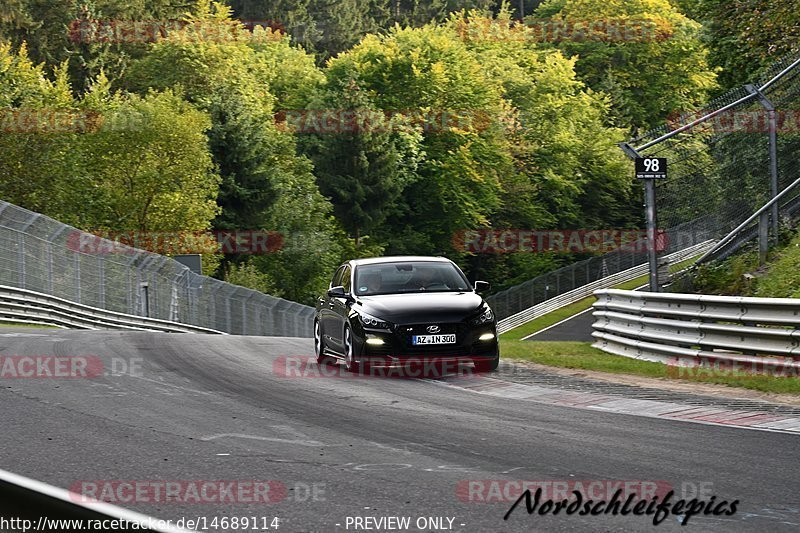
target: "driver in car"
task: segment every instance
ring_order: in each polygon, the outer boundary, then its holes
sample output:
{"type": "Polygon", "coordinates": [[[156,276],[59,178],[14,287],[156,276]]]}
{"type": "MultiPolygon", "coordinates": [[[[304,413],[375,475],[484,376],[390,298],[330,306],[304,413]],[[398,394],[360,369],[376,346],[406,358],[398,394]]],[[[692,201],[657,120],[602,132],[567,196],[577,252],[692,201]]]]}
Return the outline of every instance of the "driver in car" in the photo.
{"type": "Polygon", "coordinates": [[[419,268],[411,284],[412,288],[425,290],[434,286],[438,286],[440,287],[443,285],[433,269],[425,268],[419,268]]]}

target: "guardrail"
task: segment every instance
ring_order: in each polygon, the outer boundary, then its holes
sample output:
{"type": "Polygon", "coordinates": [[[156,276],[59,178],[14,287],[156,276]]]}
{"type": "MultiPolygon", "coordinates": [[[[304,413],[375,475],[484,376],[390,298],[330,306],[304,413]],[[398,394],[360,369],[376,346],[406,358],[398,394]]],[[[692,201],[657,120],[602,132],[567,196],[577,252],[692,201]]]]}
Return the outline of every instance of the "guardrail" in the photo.
{"type": "MultiPolygon", "coordinates": [[[[498,333],[502,334],[546,314],[591,296],[596,291],[631,281],[648,273],[648,263],[643,263],[634,267],[587,284],[540,303],[516,314],[498,321],[498,333]]],[[[702,254],[714,246],[715,241],[710,240],[684,249],[665,257],[669,263],[679,263],[698,255],[702,254]]]]}
{"type": "Polygon", "coordinates": [[[166,533],[187,533],[187,530],[172,526],[165,520],[160,520],[102,502],[82,502],[82,497],[66,490],[12,473],[0,469],[0,497],[2,501],[3,519],[13,524],[9,530],[30,531],[72,531],[92,528],[87,521],[99,521],[110,525],[102,529],[123,531],[144,530],[166,533]],[[73,521],[66,523],[57,521],[73,521]]]}
{"type": "Polygon", "coordinates": [[[76,303],[57,297],[24,289],[0,285],[0,319],[15,322],[48,325],[67,328],[88,329],[119,329],[184,333],[226,334],[224,332],[192,325],[139,316],[120,313],[76,303]]]}
{"type": "Polygon", "coordinates": [[[719,364],[731,369],[739,368],[748,371],[772,371],[778,369],[796,376],[800,371],[800,306],[800,299],[776,298],[756,298],[641,292],[608,289],[594,292],[598,300],[594,305],[596,320],[593,335],[597,340],[593,346],[613,354],[678,366],[700,367],[719,364]]]}
{"type": "MultiPolygon", "coordinates": [[[[0,200],[0,286],[13,287],[59,298],[64,301],[124,315],[126,321],[133,316],[241,335],[312,337],[314,308],[195,273],[174,259],[86,233],[45,216],[0,200]]],[[[7,306],[6,312],[19,312],[19,308],[7,306]]],[[[52,318],[68,319],[54,314],[52,318]]]]}

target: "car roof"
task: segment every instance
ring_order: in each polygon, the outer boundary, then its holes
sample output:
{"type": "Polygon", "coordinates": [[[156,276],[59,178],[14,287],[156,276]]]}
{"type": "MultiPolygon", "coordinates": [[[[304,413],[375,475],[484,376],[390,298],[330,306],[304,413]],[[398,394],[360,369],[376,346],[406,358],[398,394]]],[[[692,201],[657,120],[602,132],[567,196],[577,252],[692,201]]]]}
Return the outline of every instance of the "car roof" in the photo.
{"type": "Polygon", "coordinates": [[[387,257],[367,258],[359,259],[355,259],[348,262],[352,265],[355,266],[373,264],[403,262],[443,262],[452,263],[452,261],[444,257],[422,256],[391,256],[387,257]]]}

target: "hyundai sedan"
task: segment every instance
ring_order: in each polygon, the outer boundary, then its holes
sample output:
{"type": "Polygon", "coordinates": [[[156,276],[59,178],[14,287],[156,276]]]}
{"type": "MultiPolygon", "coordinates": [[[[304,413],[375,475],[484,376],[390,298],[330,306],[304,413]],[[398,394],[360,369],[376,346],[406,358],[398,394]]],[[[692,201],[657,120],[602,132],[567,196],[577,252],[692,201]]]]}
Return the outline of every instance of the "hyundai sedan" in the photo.
{"type": "Polygon", "coordinates": [[[417,361],[432,362],[472,362],[478,372],[494,371],[498,367],[499,353],[495,318],[491,309],[478,293],[489,289],[488,282],[476,281],[473,286],[456,264],[446,258],[436,257],[387,257],[352,260],[340,266],[334,275],[327,292],[318,299],[314,323],[314,337],[317,362],[323,364],[334,361],[343,361],[347,370],[353,372],[376,365],[391,367],[417,361]]]}

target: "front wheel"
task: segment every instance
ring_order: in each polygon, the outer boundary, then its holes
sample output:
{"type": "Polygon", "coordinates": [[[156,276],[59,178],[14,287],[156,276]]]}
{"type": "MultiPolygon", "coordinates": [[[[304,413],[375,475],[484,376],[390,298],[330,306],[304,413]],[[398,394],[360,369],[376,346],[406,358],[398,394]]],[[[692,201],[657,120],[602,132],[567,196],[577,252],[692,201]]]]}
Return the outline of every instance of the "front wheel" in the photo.
{"type": "Polygon", "coordinates": [[[345,367],[348,372],[354,373],[360,371],[360,362],[356,359],[355,352],[351,330],[349,326],[346,326],[344,332],[345,367]]]}
{"type": "Polygon", "coordinates": [[[324,365],[331,363],[331,359],[325,355],[325,347],[322,335],[321,326],[319,320],[314,320],[314,345],[317,364],[324,365]]]}

